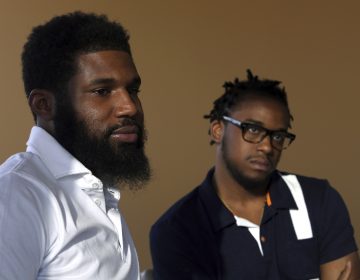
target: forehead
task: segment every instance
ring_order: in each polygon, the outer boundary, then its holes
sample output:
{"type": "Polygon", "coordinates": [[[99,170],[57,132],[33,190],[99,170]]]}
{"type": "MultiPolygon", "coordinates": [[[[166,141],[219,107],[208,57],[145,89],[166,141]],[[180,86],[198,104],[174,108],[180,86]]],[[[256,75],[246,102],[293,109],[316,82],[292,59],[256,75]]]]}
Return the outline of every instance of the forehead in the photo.
{"type": "Polygon", "coordinates": [[[98,77],[126,80],[135,78],[138,74],[134,63],[132,57],[128,53],[123,51],[108,50],[106,51],[100,51],[83,54],[79,55],[76,60],[76,70],[75,77],[87,81],[89,81],[100,78],[98,77]]]}
{"type": "Polygon", "coordinates": [[[287,129],[290,125],[290,118],[289,114],[285,105],[278,101],[274,99],[266,97],[253,97],[242,100],[237,104],[232,107],[231,112],[231,116],[241,121],[253,122],[262,125],[267,128],[276,130],[279,129],[287,129]]]}

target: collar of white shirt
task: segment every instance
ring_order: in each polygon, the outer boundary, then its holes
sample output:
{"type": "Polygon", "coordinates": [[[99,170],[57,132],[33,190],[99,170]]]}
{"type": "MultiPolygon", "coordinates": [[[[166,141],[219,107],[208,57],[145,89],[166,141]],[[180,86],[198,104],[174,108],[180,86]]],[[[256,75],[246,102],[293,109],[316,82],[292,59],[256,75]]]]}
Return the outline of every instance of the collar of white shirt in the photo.
{"type": "MultiPolygon", "coordinates": [[[[122,262],[117,265],[120,275],[125,275],[124,279],[138,279],[139,271],[137,256],[135,248],[132,239],[125,222],[122,218],[118,210],[118,202],[120,198],[120,193],[117,189],[111,188],[105,188],[105,192],[103,192],[103,186],[100,180],[93,175],[90,170],[85,167],[80,161],[75,158],[65,149],[48,133],[40,127],[34,126],[31,131],[29,139],[27,143],[27,151],[36,155],[42,160],[50,172],[62,187],[70,187],[77,186],[82,189],[109,218],[116,229],[118,236],[118,240],[122,257],[122,262]],[[81,180],[85,180],[86,183],[81,183],[81,180]]],[[[106,223],[99,220],[99,222],[106,223]]]]}
{"type": "MultiPolygon", "coordinates": [[[[88,180],[95,183],[93,184],[81,184],[81,189],[84,190],[95,202],[97,199],[93,197],[94,190],[97,193],[102,192],[103,188],[101,181],[93,175],[91,171],[85,167],[82,163],[73,156],[57,142],[57,140],[42,128],[37,126],[34,126],[31,131],[30,136],[27,142],[27,151],[35,154],[40,157],[54,177],[58,180],[68,176],[81,175],[86,180],[88,180]]],[[[106,208],[117,208],[117,205],[120,198],[120,192],[114,188],[108,187],[105,192],[106,208]]],[[[103,205],[103,211],[107,212],[103,205]]],[[[104,198],[104,194],[102,194],[102,201],[104,198]]]]}
{"type": "Polygon", "coordinates": [[[29,139],[27,143],[27,151],[35,154],[39,156],[44,162],[50,171],[56,179],[59,179],[66,176],[78,174],[91,174],[91,171],[86,168],[82,163],[75,158],[66,150],[48,133],[43,129],[37,126],[33,126],[29,139]]]}

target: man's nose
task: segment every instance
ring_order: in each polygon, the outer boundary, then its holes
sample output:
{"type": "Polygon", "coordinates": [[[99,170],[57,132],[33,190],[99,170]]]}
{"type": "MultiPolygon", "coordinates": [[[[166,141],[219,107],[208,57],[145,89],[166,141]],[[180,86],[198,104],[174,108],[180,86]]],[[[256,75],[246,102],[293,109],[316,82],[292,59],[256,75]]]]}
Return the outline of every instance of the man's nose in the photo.
{"type": "Polygon", "coordinates": [[[270,153],[273,149],[273,147],[271,141],[271,135],[266,135],[262,140],[261,142],[257,144],[258,146],[258,150],[260,150],[264,152],[265,153],[270,153]]]}
{"type": "Polygon", "coordinates": [[[112,101],[114,105],[114,107],[115,113],[117,117],[129,116],[133,116],[136,115],[139,109],[139,105],[140,103],[139,99],[135,96],[130,94],[127,90],[121,90],[121,91],[117,93],[114,95],[114,99],[112,101]]]}

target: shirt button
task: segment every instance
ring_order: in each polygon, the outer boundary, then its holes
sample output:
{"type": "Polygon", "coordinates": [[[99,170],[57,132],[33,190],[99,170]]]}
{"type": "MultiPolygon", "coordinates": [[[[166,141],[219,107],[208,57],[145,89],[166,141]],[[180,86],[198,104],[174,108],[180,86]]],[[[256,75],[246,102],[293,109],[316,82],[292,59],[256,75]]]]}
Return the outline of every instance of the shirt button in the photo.
{"type": "Polygon", "coordinates": [[[260,237],[261,242],[263,242],[263,244],[266,240],[267,239],[263,236],[260,237]]]}
{"type": "Polygon", "coordinates": [[[92,186],[94,188],[99,188],[99,184],[97,183],[93,183],[92,186]]]}
{"type": "Polygon", "coordinates": [[[96,198],[95,203],[98,207],[99,206],[101,205],[101,200],[97,199],[96,198]]]}

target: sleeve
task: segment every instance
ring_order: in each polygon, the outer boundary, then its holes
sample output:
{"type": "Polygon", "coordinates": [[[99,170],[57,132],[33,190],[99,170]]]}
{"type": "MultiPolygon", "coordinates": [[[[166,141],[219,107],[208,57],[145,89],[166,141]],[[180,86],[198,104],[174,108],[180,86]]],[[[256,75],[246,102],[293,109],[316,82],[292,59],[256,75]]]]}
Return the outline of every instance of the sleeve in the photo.
{"type": "Polygon", "coordinates": [[[41,210],[36,197],[28,186],[29,183],[22,179],[12,175],[7,175],[1,178],[0,183],[0,279],[5,280],[30,279],[37,279],[38,270],[40,269],[44,248],[44,234],[42,229],[41,214],[41,210]]]}
{"type": "Polygon", "coordinates": [[[325,192],[322,208],[320,235],[320,263],[323,264],[342,257],[353,252],[357,251],[357,247],[354,236],[354,232],[346,206],[341,196],[336,190],[329,186],[325,192]]]}
{"type": "Polygon", "coordinates": [[[154,272],[154,280],[166,280],[170,279],[175,280],[181,280],[212,279],[217,279],[208,271],[211,267],[211,262],[204,266],[203,264],[208,256],[205,255],[201,258],[196,254],[197,248],[191,242],[188,234],[182,232],[180,228],[175,228],[173,224],[167,223],[166,221],[162,223],[157,222],[152,228],[150,234],[150,243],[154,272]]]}

